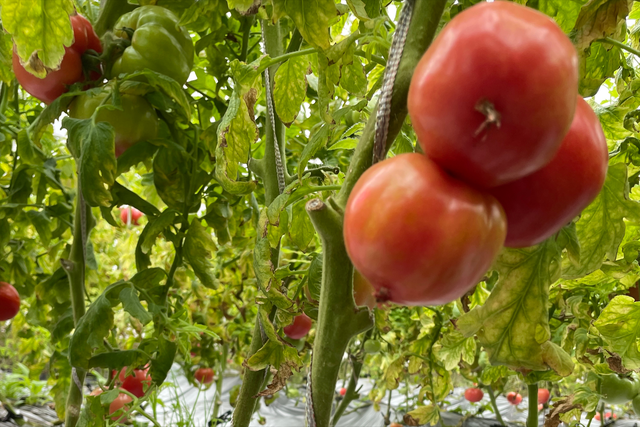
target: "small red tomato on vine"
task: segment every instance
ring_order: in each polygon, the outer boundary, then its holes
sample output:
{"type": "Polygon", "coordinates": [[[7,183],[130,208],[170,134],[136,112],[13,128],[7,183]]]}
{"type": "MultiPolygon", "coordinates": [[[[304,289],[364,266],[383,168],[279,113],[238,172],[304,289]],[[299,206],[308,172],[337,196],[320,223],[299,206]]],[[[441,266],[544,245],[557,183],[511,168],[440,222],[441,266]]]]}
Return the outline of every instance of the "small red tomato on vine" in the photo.
{"type": "Polygon", "coordinates": [[[508,226],[505,247],[527,247],[540,243],[557,232],[574,218],[596,198],[603,186],[608,168],[608,150],[606,140],[599,119],[586,101],[578,96],[576,110],[572,125],[559,150],[550,163],[533,174],[502,186],[491,189],[491,193],[502,205],[506,213],[508,226]]]}
{"type": "Polygon", "coordinates": [[[455,16],[441,31],[419,63],[413,75],[408,98],[408,107],[414,129],[425,154],[452,174],[477,187],[488,188],[504,184],[528,175],[545,166],[554,156],[571,124],[577,95],[579,63],[575,47],[557,24],[546,15],[531,8],[504,1],[480,3],[455,16]]]}
{"type": "Polygon", "coordinates": [[[123,416],[124,412],[128,411],[128,406],[125,406],[133,400],[129,395],[122,393],[116,398],[112,401],[109,407],[109,415],[113,415],[111,419],[114,421],[118,421],[122,423],[127,421],[127,418],[123,416]],[[114,415],[117,411],[121,410],[117,415],[114,415]]]}
{"type": "Polygon", "coordinates": [[[138,398],[143,396],[145,392],[145,388],[149,387],[152,381],[151,377],[148,374],[148,370],[134,370],[133,373],[125,377],[126,372],[126,368],[122,369],[119,375],[119,379],[122,384],[122,389],[127,390],[138,398]]]}
{"type": "Polygon", "coordinates": [[[475,403],[481,401],[484,396],[484,395],[483,391],[477,388],[469,388],[465,390],[465,399],[470,402],[475,403]]]}
{"type": "Polygon", "coordinates": [[[511,392],[509,392],[506,397],[510,404],[511,403],[513,405],[517,405],[521,403],[523,398],[522,397],[519,393],[511,392]]]}
{"type": "MultiPolygon", "coordinates": [[[[65,52],[59,69],[49,71],[45,78],[40,78],[27,71],[21,62],[15,50],[13,52],[13,69],[18,81],[25,90],[33,96],[47,104],[51,103],[68,90],[68,86],[85,81],[82,57],[89,49],[98,53],[102,52],[101,42],[90,23],[86,18],[80,15],[70,16],[70,20],[74,35],[74,43],[69,47],[65,47],[65,52]]],[[[89,80],[97,80],[101,74],[95,70],[89,73],[89,80]]]]}
{"type": "Polygon", "coordinates": [[[289,325],[284,328],[284,332],[286,336],[292,339],[300,339],[306,336],[310,330],[312,325],[312,320],[304,313],[300,315],[295,317],[293,323],[289,325]]]}
{"type": "Polygon", "coordinates": [[[139,220],[143,215],[143,213],[137,209],[133,207],[121,207],[120,212],[120,216],[121,220],[125,225],[130,224],[135,226],[139,225],[139,220]],[[129,214],[131,219],[129,223],[129,214]]]}
{"type": "Polygon", "coordinates": [[[445,304],[459,298],[476,285],[491,266],[502,246],[506,232],[506,221],[501,207],[495,198],[451,177],[424,155],[412,153],[399,155],[381,162],[368,169],[359,179],[350,196],[345,210],[344,229],[345,245],[354,266],[376,290],[378,301],[388,301],[403,305],[436,305],[445,304]]]}
{"type": "Polygon", "coordinates": [[[341,396],[345,396],[347,391],[346,388],[342,387],[339,392],[339,393],[341,396]]]}
{"type": "Polygon", "coordinates": [[[544,405],[542,404],[538,404],[538,411],[542,411],[544,407],[544,405]]]}
{"type": "Polygon", "coordinates": [[[17,291],[11,284],[4,282],[0,282],[0,321],[4,321],[9,320],[16,316],[19,311],[20,305],[20,297],[17,291]]]}
{"type": "Polygon", "coordinates": [[[214,377],[214,373],[213,369],[209,368],[200,368],[195,371],[194,376],[195,380],[202,384],[206,385],[212,383],[214,377]]]}
{"type": "Polygon", "coordinates": [[[550,395],[549,389],[541,388],[538,391],[538,403],[541,404],[545,404],[549,401],[550,395]]]}

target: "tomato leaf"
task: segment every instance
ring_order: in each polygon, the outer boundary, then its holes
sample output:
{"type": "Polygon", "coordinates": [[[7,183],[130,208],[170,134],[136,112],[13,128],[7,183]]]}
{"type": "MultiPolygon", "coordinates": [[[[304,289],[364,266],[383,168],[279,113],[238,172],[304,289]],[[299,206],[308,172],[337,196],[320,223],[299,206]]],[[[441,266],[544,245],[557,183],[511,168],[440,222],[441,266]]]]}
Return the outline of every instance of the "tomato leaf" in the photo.
{"type": "Polygon", "coordinates": [[[301,180],[308,163],[318,151],[326,145],[329,135],[329,125],[323,123],[318,129],[318,127],[311,129],[311,138],[303,150],[298,167],[298,175],[301,180]]]}
{"type": "Polygon", "coordinates": [[[629,369],[635,370],[640,368],[640,351],[638,347],[637,341],[640,337],[640,302],[636,302],[633,298],[626,296],[616,296],[604,309],[594,324],[607,344],[607,349],[621,356],[625,367],[629,369]]]}
{"type": "Polygon", "coordinates": [[[141,366],[145,364],[149,361],[149,355],[137,349],[132,350],[114,351],[101,353],[92,357],[89,361],[89,366],[92,368],[97,368],[120,369],[127,366],[141,366]]]}
{"type": "Polygon", "coordinates": [[[358,57],[354,57],[352,63],[342,66],[342,76],[340,80],[340,86],[349,92],[357,96],[363,96],[366,94],[368,81],[361,61],[358,57]]]}
{"type": "Polygon", "coordinates": [[[620,32],[620,23],[623,23],[631,10],[633,4],[633,0],[599,0],[589,2],[581,8],[572,35],[573,40],[578,50],[584,49],[593,41],[600,38],[614,35],[620,32]]]}
{"type": "Polygon", "coordinates": [[[12,35],[18,54],[22,61],[26,63],[35,52],[41,64],[35,70],[32,66],[25,67],[31,72],[36,72],[39,77],[44,77],[46,73],[45,67],[57,70],[65,53],[65,46],[71,46],[73,39],[73,32],[69,16],[74,12],[74,3],[69,0],[52,0],[47,2],[32,0],[28,1],[20,0],[3,0],[2,5],[1,16],[3,28],[12,35]],[[39,37],[33,37],[35,33],[39,37]]]}
{"type": "Polygon", "coordinates": [[[477,333],[480,342],[486,349],[492,364],[505,365],[513,369],[524,369],[545,371],[549,368],[560,369],[561,376],[566,372],[564,364],[558,361],[562,358],[554,353],[557,348],[549,346],[550,331],[548,321],[548,310],[549,286],[558,278],[560,271],[560,250],[552,239],[538,246],[524,249],[507,249],[502,252],[495,263],[495,267],[499,274],[499,280],[485,304],[474,309],[460,317],[457,325],[463,335],[469,337],[477,333]]]}
{"type": "Polygon", "coordinates": [[[199,219],[194,219],[189,227],[184,244],[184,256],[196,275],[200,280],[204,286],[213,289],[217,288],[217,282],[214,272],[214,264],[210,261],[212,253],[216,251],[216,246],[211,236],[202,225],[199,219]]]}
{"type": "Polygon", "coordinates": [[[622,54],[619,48],[604,45],[599,42],[595,42],[583,51],[579,51],[579,69],[580,73],[579,88],[579,93],[585,97],[595,96],[599,89],[606,79],[613,77],[623,63],[624,59],[622,54]]]}
{"type": "Polygon", "coordinates": [[[564,262],[562,274],[563,278],[576,278],[584,276],[600,268],[605,258],[616,260],[618,248],[624,237],[625,231],[625,218],[632,219],[636,221],[640,221],[640,203],[628,200],[627,168],[625,164],[619,163],[610,166],[604,186],[597,198],[585,209],[576,224],[576,230],[580,243],[580,266],[574,266],[567,258],[564,262]]]}
{"type": "Polygon", "coordinates": [[[163,336],[159,337],[157,353],[155,357],[152,361],[149,373],[154,383],[159,385],[164,382],[173,363],[177,352],[177,344],[167,339],[163,336]]]}
{"type": "Polygon", "coordinates": [[[435,353],[438,359],[444,363],[445,369],[452,370],[460,364],[461,359],[470,364],[473,363],[476,352],[476,344],[474,338],[472,337],[467,338],[457,331],[453,331],[450,333],[445,335],[440,342],[435,353]]]}
{"type": "Polygon", "coordinates": [[[337,14],[336,6],[333,0],[317,0],[313,1],[301,0],[273,0],[274,7],[283,8],[289,16],[293,20],[304,39],[312,46],[322,49],[328,49],[330,46],[329,23],[337,14]]]}
{"type": "Polygon", "coordinates": [[[306,77],[309,67],[309,60],[305,57],[296,57],[290,59],[279,67],[274,77],[274,84],[273,95],[276,111],[282,122],[289,126],[297,117],[306,95],[307,85],[306,77]]]}
{"type": "Polygon", "coordinates": [[[242,14],[248,14],[255,13],[260,5],[262,0],[227,0],[228,5],[229,9],[235,9],[242,14]]]}
{"type": "Polygon", "coordinates": [[[584,1],[580,0],[548,0],[543,2],[539,2],[539,10],[553,18],[566,34],[568,33],[574,28],[584,1]]]}
{"type": "Polygon", "coordinates": [[[137,319],[144,325],[150,323],[153,319],[152,317],[141,304],[136,291],[135,288],[129,287],[125,287],[120,291],[119,295],[119,299],[122,303],[123,309],[127,312],[133,317],[137,319]]]}

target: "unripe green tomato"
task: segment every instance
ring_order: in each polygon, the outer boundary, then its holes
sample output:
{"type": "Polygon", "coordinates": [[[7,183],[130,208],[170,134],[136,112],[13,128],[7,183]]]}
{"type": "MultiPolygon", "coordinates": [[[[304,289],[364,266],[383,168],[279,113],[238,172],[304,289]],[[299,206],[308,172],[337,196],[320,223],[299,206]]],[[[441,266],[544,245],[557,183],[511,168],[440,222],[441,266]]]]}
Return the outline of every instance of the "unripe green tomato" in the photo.
{"type": "Polygon", "coordinates": [[[364,349],[365,353],[370,354],[375,354],[380,352],[381,348],[381,343],[377,341],[371,340],[367,340],[364,345],[364,349]]]}
{"type": "Polygon", "coordinates": [[[602,396],[603,401],[610,404],[624,404],[634,399],[640,392],[640,382],[631,380],[626,378],[620,378],[617,374],[601,375],[601,384],[599,392],[602,396]]]}
{"type": "MultiPolygon", "coordinates": [[[[121,94],[121,110],[102,108],[97,115],[97,122],[109,122],[115,129],[115,153],[117,158],[133,145],[139,142],[156,138],[158,131],[158,118],[154,109],[146,99],[138,95],[121,94]]],[[[86,92],[74,99],[69,108],[69,116],[78,119],[88,119],[107,96],[111,96],[110,92],[106,91],[94,96],[89,96],[86,92]]]]}
{"type": "Polygon", "coordinates": [[[633,408],[637,416],[640,416],[640,395],[639,395],[635,397],[632,402],[633,408]]]}

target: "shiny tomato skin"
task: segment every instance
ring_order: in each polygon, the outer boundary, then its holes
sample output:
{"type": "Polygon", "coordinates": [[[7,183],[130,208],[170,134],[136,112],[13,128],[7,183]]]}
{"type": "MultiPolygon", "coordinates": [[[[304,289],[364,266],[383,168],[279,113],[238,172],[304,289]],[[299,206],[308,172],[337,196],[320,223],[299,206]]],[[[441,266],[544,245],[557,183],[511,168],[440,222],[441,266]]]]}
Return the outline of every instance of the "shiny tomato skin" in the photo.
{"type": "Polygon", "coordinates": [[[550,395],[550,393],[548,389],[540,388],[538,391],[538,403],[541,404],[545,404],[549,401],[550,395]]]}
{"type": "Polygon", "coordinates": [[[214,374],[214,373],[213,369],[209,368],[200,368],[195,371],[194,376],[194,377],[199,383],[207,385],[213,382],[214,374]]]}
{"type": "Polygon", "coordinates": [[[521,403],[523,398],[522,397],[519,393],[511,392],[509,392],[506,397],[510,404],[511,403],[513,405],[517,405],[521,403]]]}
{"type": "Polygon", "coordinates": [[[131,212],[131,224],[136,226],[139,225],[139,220],[143,215],[143,213],[137,209],[132,207],[121,207],[120,214],[121,221],[126,225],[128,224],[129,216],[129,212],[131,212]]]}
{"type": "Polygon", "coordinates": [[[15,317],[19,311],[20,307],[20,298],[19,294],[15,288],[11,284],[4,282],[0,282],[0,321],[6,321],[11,319],[15,317]]]}
{"type": "Polygon", "coordinates": [[[344,235],[347,251],[355,267],[376,290],[378,301],[389,301],[403,305],[436,305],[448,303],[460,297],[480,281],[495,259],[502,246],[506,232],[505,216],[498,202],[491,196],[451,177],[425,156],[413,152],[390,158],[373,166],[364,173],[354,187],[346,206],[344,224],[344,235]]]}
{"type": "Polygon", "coordinates": [[[460,13],[446,25],[418,64],[409,89],[408,109],[419,141],[425,153],[447,171],[476,187],[491,188],[533,173],[551,161],[570,125],[574,112],[578,86],[578,59],[576,50],[569,39],[549,17],[533,9],[506,1],[480,3],[460,13]],[[487,117],[477,109],[483,102],[492,104],[500,115],[499,125],[482,126],[487,117]]]}
{"type": "Polygon", "coordinates": [[[303,313],[303,314],[296,316],[292,324],[284,327],[284,331],[285,335],[291,339],[295,339],[296,340],[301,339],[307,335],[310,330],[312,325],[312,321],[307,315],[303,313]]]}
{"type": "Polygon", "coordinates": [[[603,186],[608,168],[608,152],[606,140],[598,118],[586,101],[579,96],[573,123],[558,152],[549,164],[531,175],[497,188],[491,189],[491,193],[502,204],[507,216],[508,228],[505,246],[518,248],[532,246],[543,241],[557,232],[574,218],[596,198],[603,186]]]}
{"type": "Polygon", "coordinates": [[[483,399],[484,395],[483,391],[477,388],[470,388],[465,390],[465,399],[470,402],[475,403],[479,402],[483,399]]]}
{"type": "MultiPolygon", "coordinates": [[[[87,49],[92,49],[98,53],[102,53],[102,47],[99,39],[88,20],[79,14],[70,17],[74,35],[74,43],[69,47],[65,47],[65,53],[59,69],[49,72],[45,78],[41,79],[28,72],[22,65],[14,48],[12,62],[14,72],[18,81],[25,90],[36,98],[47,104],[51,103],[66,91],[68,86],[85,80],[83,71],[82,56],[87,49]]],[[[91,79],[97,79],[99,75],[91,74],[91,79]]]]}
{"type": "Polygon", "coordinates": [[[126,368],[123,368],[119,375],[119,379],[122,384],[122,389],[126,390],[134,395],[139,398],[143,396],[145,391],[144,389],[150,386],[152,379],[148,374],[148,370],[134,370],[133,374],[125,377],[126,372],[126,368]]]}

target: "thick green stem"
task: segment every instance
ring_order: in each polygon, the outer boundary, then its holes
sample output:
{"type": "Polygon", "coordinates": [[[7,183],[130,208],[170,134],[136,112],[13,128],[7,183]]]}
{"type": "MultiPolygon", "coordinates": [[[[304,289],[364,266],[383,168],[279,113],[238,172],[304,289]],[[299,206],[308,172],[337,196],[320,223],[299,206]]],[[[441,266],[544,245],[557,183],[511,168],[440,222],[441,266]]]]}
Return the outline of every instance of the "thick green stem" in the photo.
{"type": "MultiPolygon", "coordinates": [[[[74,323],[77,325],[80,319],[85,313],[85,265],[82,232],[82,218],[83,214],[85,218],[86,233],[91,222],[91,211],[89,206],[85,204],[81,196],[80,177],[78,177],[78,189],[76,199],[76,208],[74,222],[74,231],[69,260],[61,260],[61,263],[66,272],[69,279],[72,309],[74,318],[74,323]]],[[[72,377],[66,407],[65,425],[69,427],[75,427],[79,419],[83,398],[82,384],[84,384],[86,373],[83,369],[74,369],[76,379],[72,377]]]]}
{"type": "Polygon", "coordinates": [[[526,424],[526,427],[538,427],[538,383],[528,385],[529,402],[528,403],[528,416],[526,424]]]}
{"type": "Polygon", "coordinates": [[[94,29],[99,37],[102,37],[107,31],[112,30],[114,25],[120,16],[136,8],[136,5],[129,4],[127,0],[101,0],[101,10],[98,18],[94,26],[94,29]]]}
{"type": "Polygon", "coordinates": [[[496,398],[492,387],[489,385],[487,388],[489,394],[492,407],[496,416],[497,421],[503,426],[505,426],[505,424],[502,418],[499,410],[497,406],[496,398]]]}
{"type": "MultiPolygon", "coordinates": [[[[388,149],[399,133],[407,115],[407,97],[412,75],[416,66],[433,39],[446,4],[448,0],[415,0],[414,10],[402,58],[395,83],[391,107],[391,115],[386,145],[388,149]]],[[[375,130],[376,114],[372,113],[362,134],[348,169],[342,189],[335,201],[341,206],[345,206],[350,193],[359,178],[372,164],[375,130]]]]}
{"type": "Polygon", "coordinates": [[[307,203],[306,209],[316,230],[321,238],[323,249],[323,269],[319,311],[312,360],[311,382],[312,400],[311,404],[316,427],[329,427],[335,388],[343,355],[352,337],[372,327],[373,323],[368,309],[359,309],[355,306],[352,283],[353,267],[349,260],[343,240],[342,216],[332,208],[317,198],[307,203]]]}
{"type": "MultiPolygon", "coordinates": [[[[258,400],[254,397],[261,391],[267,378],[267,369],[255,372],[245,368],[241,387],[233,416],[233,427],[248,427],[258,400]]],[[[278,184],[275,153],[275,145],[270,118],[267,119],[265,142],[265,157],[259,161],[265,192],[265,204],[269,206],[280,193],[278,184]]],[[[269,25],[265,20],[260,23],[265,26],[264,32],[265,38],[266,53],[272,56],[282,55],[282,41],[279,24],[269,25]]],[[[252,337],[251,345],[247,359],[257,352],[264,344],[259,317],[257,317],[252,337]]],[[[282,135],[280,147],[283,162],[285,161],[284,152],[284,126],[276,118],[276,129],[282,128],[282,135]]],[[[272,250],[271,256],[273,264],[277,266],[279,262],[279,247],[272,250]]],[[[275,73],[277,66],[273,66],[271,72],[271,79],[275,73]]],[[[275,308],[270,315],[272,320],[275,315],[275,308]]]]}

